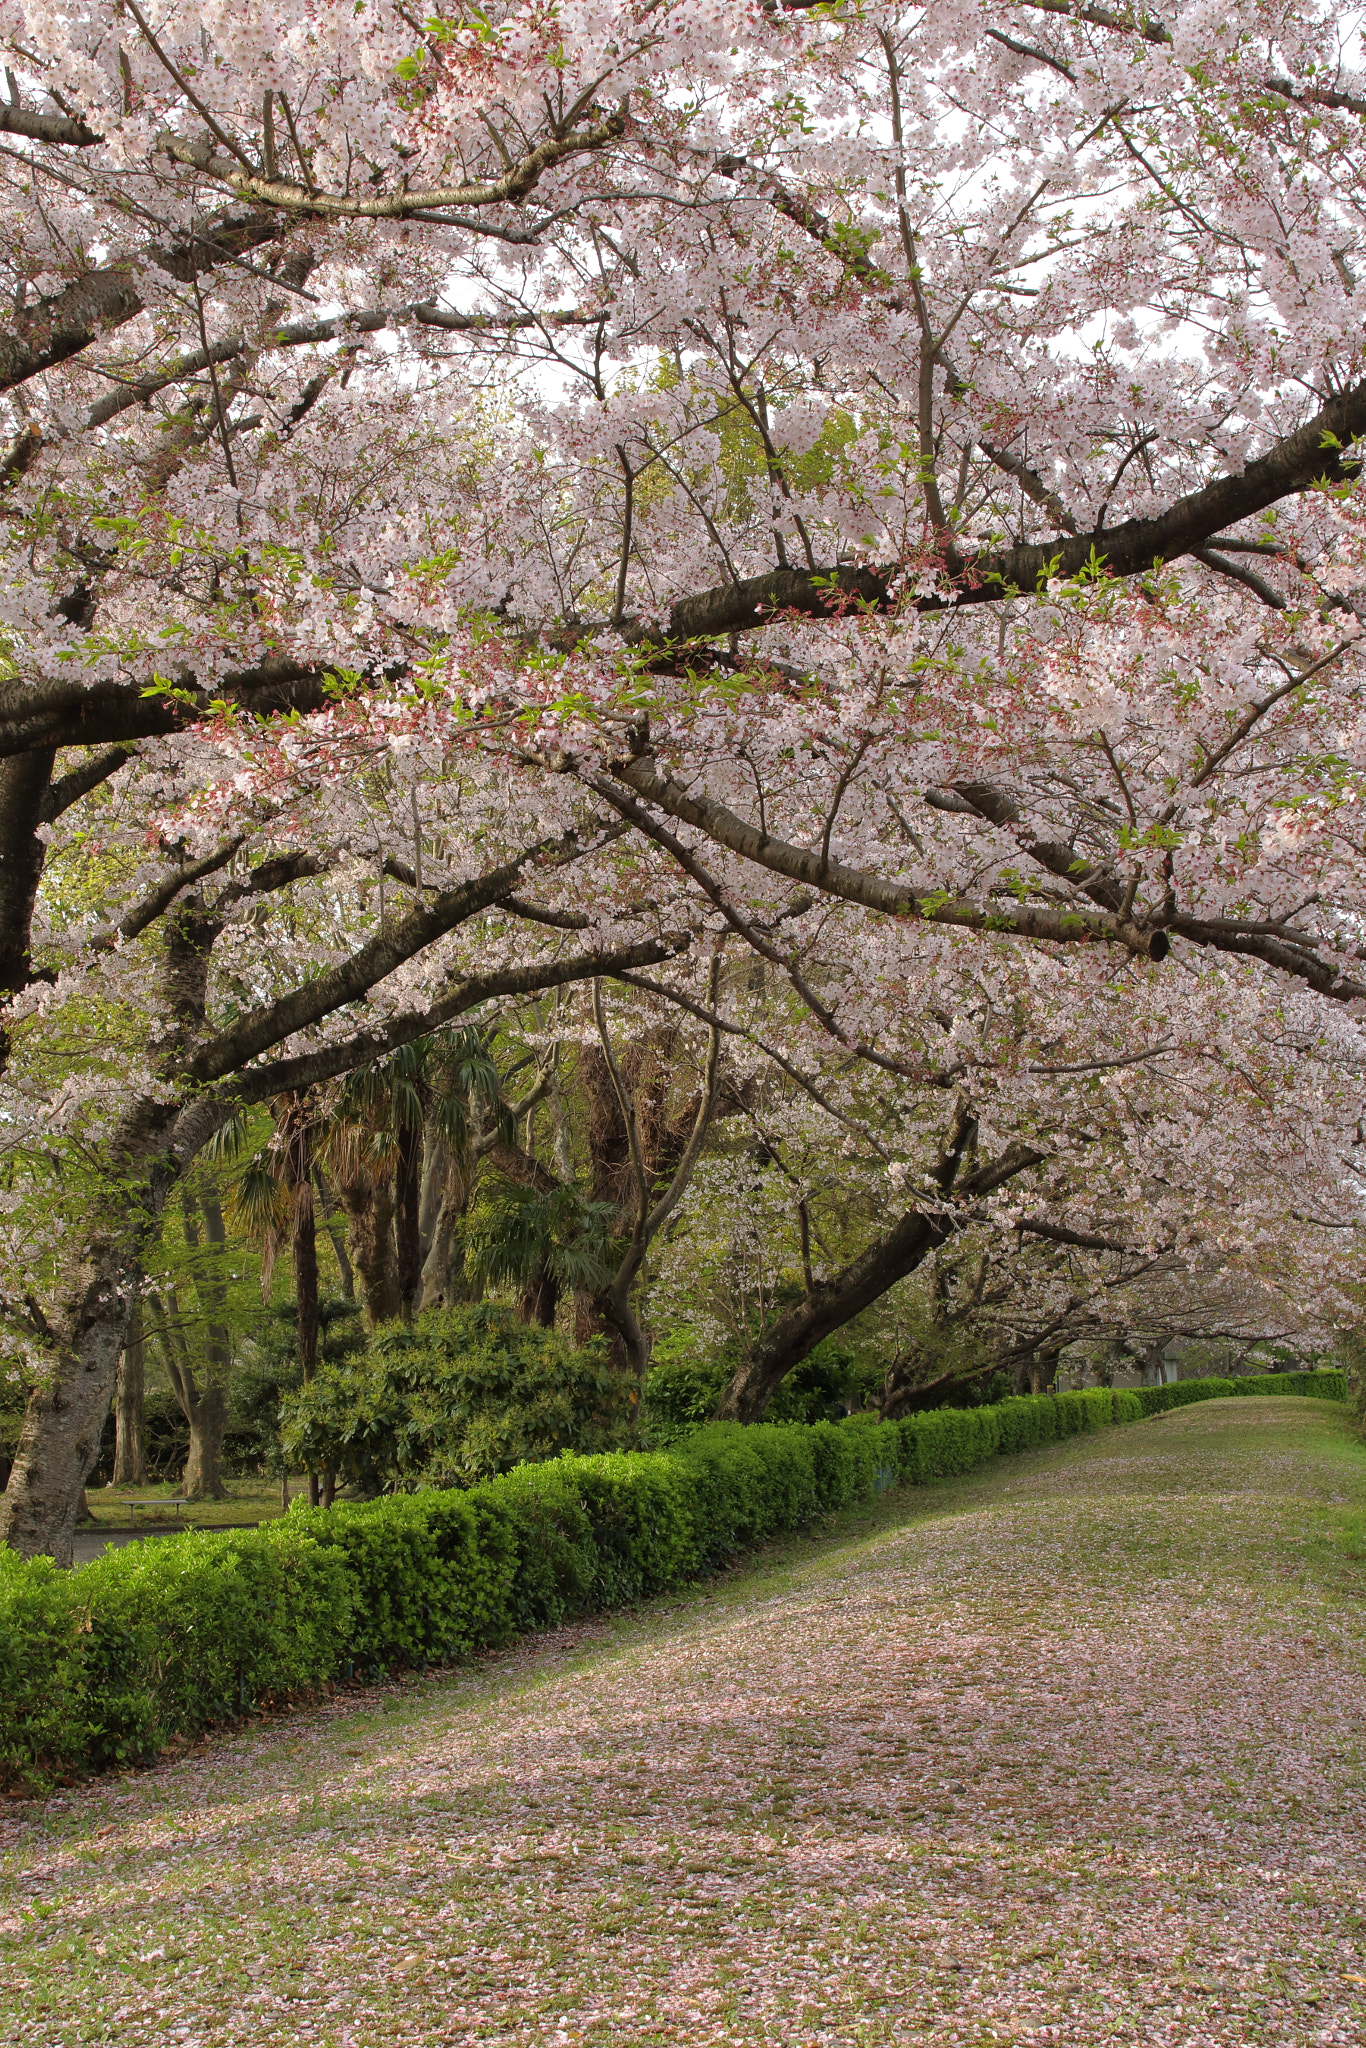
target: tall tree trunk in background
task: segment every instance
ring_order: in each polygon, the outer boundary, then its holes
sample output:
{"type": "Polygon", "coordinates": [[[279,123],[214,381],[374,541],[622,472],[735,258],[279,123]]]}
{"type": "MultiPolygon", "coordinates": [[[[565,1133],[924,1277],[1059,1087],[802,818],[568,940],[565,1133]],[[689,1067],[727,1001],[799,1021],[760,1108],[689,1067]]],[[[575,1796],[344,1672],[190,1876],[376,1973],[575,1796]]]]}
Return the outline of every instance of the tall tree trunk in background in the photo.
{"type": "Polygon", "coordinates": [[[227,1415],[226,1389],[210,1381],[201,1388],[192,1363],[175,1290],[168,1287],[165,1304],[155,1292],[147,1295],[147,1311],[156,1334],[172,1392],[189,1428],[190,1444],[181,1489],[189,1499],[222,1498],[226,1494],[221,1475],[221,1450],[227,1415]]]}
{"type": "Polygon", "coordinates": [[[1028,1375],[1030,1392],[1036,1396],[1054,1392],[1060,1353],[1055,1350],[1040,1350],[1032,1354],[1029,1364],[1028,1375]]]}
{"type": "Polygon", "coordinates": [[[145,1397],[145,1344],[141,1295],[133,1300],[116,1382],[115,1415],[116,1433],[112,1484],[116,1486],[143,1486],[146,1482],[144,1403],[145,1397]]]}
{"type": "MultiPolygon", "coordinates": [[[[955,1235],[955,1215],[946,1207],[927,1212],[911,1209],[830,1280],[817,1280],[805,1300],[778,1318],[753,1347],[721,1396],[716,1418],[751,1422],[759,1420],[784,1377],[825,1337],[846,1324],[901,1279],[915,1271],[932,1251],[955,1235]]],[[[1041,1155],[1028,1146],[1012,1143],[997,1159],[974,1168],[960,1181],[957,1176],[964,1157],[976,1141],[976,1122],[965,1096],[959,1098],[932,1177],[946,1197],[954,1189],[966,1199],[979,1198],[1040,1161],[1041,1155]]]]}
{"type": "Polygon", "coordinates": [[[428,1132],[423,1149],[420,1194],[418,1212],[420,1256],[424,1270],[431,1251],[444,1200],[446,1182],[451,1160],[450,1148],[434,1130],[428,1132]]]}
{"type": "Polygon", "coordinates": [[[329,1185],[315,1158],[313,1165],[313,1180],[323,1227],[336,1259],[341,1291],[345,1300],[352,1303],[355,1299],[355,1274],[344,1240],[344,1236],[335,1219],[335,1205],[329,1185]]]}
{"type": "MultiPolygon", "coordinates": [[[[475,1169],[472,1164],[465,1166],[449,1148],[441,1146],[444,1164],[438,1204],[430,1228],[421,1277],[420,1309],[454,1305],[469,1299],[470,1289],[465,1276],[459,1229],[473,1190],[475,1169]]],[[[429,1193],[424,1186],[424,1207],[429,1193]]]]}
{"type": "Polygon", "coordinates": [[[392,1179],[388,1174],[363,1169],[339,1183],[338,1193],[348,1219],[348,1238],[351,1255],[360,1279],[367,1324],[372,1329],[398,1316],[401,1307],[392,1237],[394,1206],[392,1179]]]}
{"type": "Polygon", "coordinates": [[[523,1322],[548,1329],[554,1327],[562,1290],[560,1283],[547,1264],[542,1264],[532,1278],[523,1289],[518,1304],[518,1314],[523,1322]]]}
{"type": "Polygon", "coordinates": [[[404,1318],[410,1320],[418,1301],[422,1278],[421,1219],[423,1133],[421,1125],[405,1125],[398,1132],[395,1177],[395,1201],[394,1222],[397,1284],[404,1318]]]}
{"type": "Polygon", "coordinates": [[[319,1337],[319,1282],[314,1194],[311,1123],[305,1099],[297,1096],[292,1101],[283,1164],[291,1205],[291,1256],[295,1290],[297,1347],[303,1381],[307,1385],[317,1369],[319,1337]]]}
{"type": "MultiPolygon", "coordinates": [[[[290,1246],[295,1295],[296,1345],[302,1380],[306,1386],[316,1374],[319,1349],[319,1282],[313,1173],[312,1116],[306,1095],[296,1094],[282,1099],[285,1139],[282,1168],[290,1203],[290,1246]]],[[[310,1506],[331,1505],[330,1473],[321,1475],[310,1465],[307,1475],[310,1506]]]]}
{"type": "Polygon", "coordinates": [[[196,1386],[182,1329],[181,1365],[185,1396],[180,1402],[190,1430],[190,1445],[181,1488],[189,1500],[226,1498],[222,1469],[222,1452],[228,1414],[228,1387],[232,1358],[231,1334],[224,1319],[227,1307],[224,1265],[227,1250],[226,1233],[221,1207],[215,1195],[205,1193],[200,1203],[205,1231],[202,1243],[189,1189],[181,1184],[186,1241],[198,1255],[192,1270],[205,1330],[203,1388],[196,1386]]]}
{"type": "Polygon", "coordinates": [[[222,1447],[226,1429],[228,1406],[226,1389],[219,1383],[210,1383],[182,1404],[190,1430],[190,1446],[182,1481],[182,1491],[187,1500],[222,1499],[228,1494],[222,1475],[222,1447]]]}

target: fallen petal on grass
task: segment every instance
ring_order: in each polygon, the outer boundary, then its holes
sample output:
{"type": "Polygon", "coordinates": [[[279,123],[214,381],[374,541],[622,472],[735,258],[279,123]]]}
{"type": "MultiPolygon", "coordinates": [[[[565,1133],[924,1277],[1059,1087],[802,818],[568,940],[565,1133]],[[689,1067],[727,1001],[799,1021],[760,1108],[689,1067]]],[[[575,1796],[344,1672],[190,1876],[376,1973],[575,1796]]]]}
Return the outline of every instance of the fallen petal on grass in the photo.
{"type": "Polygon", "coordinates": [[[1366,1458],[1342,1416],[1315,1402],[1215,1402],[1003,1462],[954,1485],[889,1496],[837,1527],[783,1544],[695,1597],[530,1640],[496,1659],[243,1732],[139,1777],[102,1781],[1,1817],[0,1993],[14,2044],[178,2043],[180,2048],[257,2048],[306,2038],[318,2048],[421,2044],[839,2044],[1180,2044],[1359,2044],[1366,2036],[1366,1839],[1361,1828],[1366,1671],[1361,1565],[1334,1536],[1363,1505],[1366,1458]]]}

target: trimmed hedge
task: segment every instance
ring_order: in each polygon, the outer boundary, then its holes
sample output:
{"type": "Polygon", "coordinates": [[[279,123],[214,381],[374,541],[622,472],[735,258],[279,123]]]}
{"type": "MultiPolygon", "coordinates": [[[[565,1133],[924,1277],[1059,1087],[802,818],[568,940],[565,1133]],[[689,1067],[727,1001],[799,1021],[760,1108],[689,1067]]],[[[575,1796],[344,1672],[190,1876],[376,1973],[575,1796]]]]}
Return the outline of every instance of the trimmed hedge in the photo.
{"type": "Polygon", "coordinates": [[[620,1606],[692,1582],[746,1549],[896,1484],[923,1484],[969,1472],[993,1458],[1223,1394],[1296,1392],[1346,1398],[1340,1372],[1011,1398],[987,1407],[922,1411],[890,1424],[862,1414],[839,1424],[711,1424],[664,1452],[568,1456],[514,1470],[467,1490],[427,1491],[325,1510],[299,1509],[253,1532],[195,1533],[129,1546],[70,1573],[0,1548],[0,1781],[33,1788],[102,1768],[138,1763],[253,1706],[340,1678],[449,1661],[585,1613],[620,1606]]]}
{"type": "Polygon", "coordinates": [[[1159,1413],[1200,1400],[1229,1396],[1297,1394],[1346,1402],[1348,1392],[1345,1374],[1337,1370],[1317,1370],[1297,1373],[1254,1375],[1234,1379],[1213,1377],[1135,1390],[1145,1416],[1159,1413]]]}

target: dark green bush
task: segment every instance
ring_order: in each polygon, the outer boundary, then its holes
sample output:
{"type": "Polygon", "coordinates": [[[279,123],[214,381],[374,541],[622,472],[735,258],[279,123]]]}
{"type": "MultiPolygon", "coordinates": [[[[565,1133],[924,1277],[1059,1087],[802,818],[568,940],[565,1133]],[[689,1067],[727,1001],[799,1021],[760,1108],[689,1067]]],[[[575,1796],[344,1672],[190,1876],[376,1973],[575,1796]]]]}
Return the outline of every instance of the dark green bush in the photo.
{"type": "Polygon", "coordinates": [[[601,1340],[576,1348],[555,1331],[523,1323],[507,1307],[482,1303],[427,1312],[412,1325],[392,1324],[375,1334],[365,1352],[336,1362],[283,1404],[285,1444],[294,1459],[312,1467],[330,1467],[364,1495],[422,1484],[466,1484],[567,1450],[602,1451],[620,1442],[633,1417],[637,1388],[609,1366],[601,1340]]]}
{"type": "Polygon", "coordinates": [[[998,1403],[995,1410],[1000,1426],[1000,1449],[1002,1453],[1022,1451],[1055,1440],[1059,1432],[1056,1405],[1051,1396],[1011,1396],[998,1403]]]}
{"type": "Polygon", "coordinates": [[[1310,1371],[1238,1377],[1227,1383],[1235,1395],[1282,1395],[1296,1394],[1345,1402],[1348,1396],[1346,1374],[1336,1368],[1310,1371]]]}
{"type": "Polygon", "coordinates": [[[995,1408],[983,1407],[965,1410],[940,1409],[923,1411],[906,1417],[897,1425],[900,1435],[900,1468],[904,1480],[917,1485],[967,1472],[994,1455],[1001,1445],[1001,1424],[995,1408]]]}
{"type": "Polygon", "coordinates": [[[1317,1370],[1312,1372],[1259,1375],[1232,1378],[1212,1377],[1138,1389],[1137,1394],[1146,1416],[1196,1401],[1225,1396],[1303,1395],[1343,1402],[1347,1399],[1346,1375],[1336,1370],[1317,1370]]]}
{"type": "Polygon", "coordinates": [[[1149,1416],[1192,1403],[1236,1393],[1237,1383],[1229,1379],[1209,1377],[1159,1386],[1145,1387],[1134,1390],[1144,1415],[1149,1416]]]}
{"type": "Polygon", "coordinates": [[[90,1631],[92,1668],[98,1663],[109,1745],[160,1745],[175,1734],[194,1734],[258,1699],[312,1685],[333,1672],[351,1620],[352,1586],[340,1564],[296,1526],[285,1524],[221,1537],[200,1531],[111,1551],[75,1575],[90,1631]],[[115,1700],[122,1702],[120,1717],[111,1712],[115,1700]]]}
{"type": "Polygon", "coordinates": [[[61,1571],[46,1557],[24,1561],[6,1547],[0,1547],[0,1782],[42,1784],[80,1764],[86,1756],[89,1737],[88,1689],[77,1605],[72,1599],[71,1574],[61,1571]]]}

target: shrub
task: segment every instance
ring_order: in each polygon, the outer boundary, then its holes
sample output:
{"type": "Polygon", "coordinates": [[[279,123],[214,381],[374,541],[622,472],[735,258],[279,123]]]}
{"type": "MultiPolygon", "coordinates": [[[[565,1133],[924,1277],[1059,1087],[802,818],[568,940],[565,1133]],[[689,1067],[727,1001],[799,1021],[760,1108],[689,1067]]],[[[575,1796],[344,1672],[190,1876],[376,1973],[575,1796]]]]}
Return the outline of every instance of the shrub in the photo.
{"type": "Polygon", "coordinates": [[[634,1416],[636,1386],[609,1368],[601,1339],[577,1348],[554,1331],[523,1323],[509,1309],[482,1301],[470,1306],[429,1311],[410,1326],[393,1324],[376,1333],[363,1355],[340,1359],[284,1404],[285,1443],[293,1456],[311,1466],[329,1466],[366,1495],[420,1483],[467,1483],[569,1450],[601,1451],[619,1442],[634,1416]]]}
{"type": "Polygon", "coordinates": [[[1229,1395],[1237,1391],[1237,1383],[1229,1379],[1209,1377],[1134,1390],[1145,1416],[1167,1412],[1174,1408],[1213,1398],[1229,1395]]]}
{"type": "Polygon", "coordinates": [[[194,1734],[256,1701],[316,1684],[335,1671],[352,1616],[353,1588],[342,1564],[295,1525],[282,1524],[219,1536],[198,1531],[111,1551],[70,1577],[87,1638],[84,1659],[92,1697],[91,1754],[98,1763],[129,1762],[154,1753],[175,1735],[194,1734]]]}
{"type": "Polygon", "coordinates": [[[347,1665],[379,1673],[398,1665],[416,1666],[466,1654],[481,1644],[506,1640],[514,1631],[508,1612],[511,1569],[509,1543],[480,1543],[481,1527],[466,1493],[435,1491],[328,1509],[294,1509],[288,1519],[321,1550],[333,1553],[354,1593],[355,1611],[345,1650],[347,1665]]]}
{"type": "Polygon", "coordinates": [[[1010,1396],[995,1406],[1001,1433],[1001,1452],[1016,1452],[1053,1441],[1059,1433],[1055,1400],[1047,1396],[1010,1396]]]}
{"type": "Polygon", "coordinates": [[[898,1425],[901,1441],[901,1473],[910,1483],[917,1484],[970,1471],[996,1453],[1001,1444],[1001,1426],[995,1408],[986,1407],[966,1410],[937,1409],[906,1416],[898,1425]]]}
{"type": "Polygon", "coordinates": [[[43,1557],[23,1561],[13,1552],[0,1546],[0,1783],[43,1786],[85,1756],[89,1733],[85,1666],[77,1612],[71,1596],[71,1576],[43,1557]]]}
{"type": "Polygon", "coordinates": [[[1137,1393],[1131,1390],[1112,1390],[1111,1395],[1113,1406],[1113,1419],[1116,1424],[1142,1419],[1145,1411],[1137,1393]]]}
{"type": "Polygon", "coordinates": [[[1311,1371],[1239,1377],[1228,1382],[1231,1392],[1237,1395],[1285,1395],[1296,1394],[1344,1402],[1349,1398],[1346,1374],[1339,1369],[1321,1368],[1311,1371]]]}
{"type": "Polygon", "coordinates": [[[1099,1387],[1094,1389],[1083,1390],[1081,1396],[1086,1412],[1085,1428],[1091,1430],[1112,1426],[1116,1419],[1112,1389],[1099,1387]]]}

